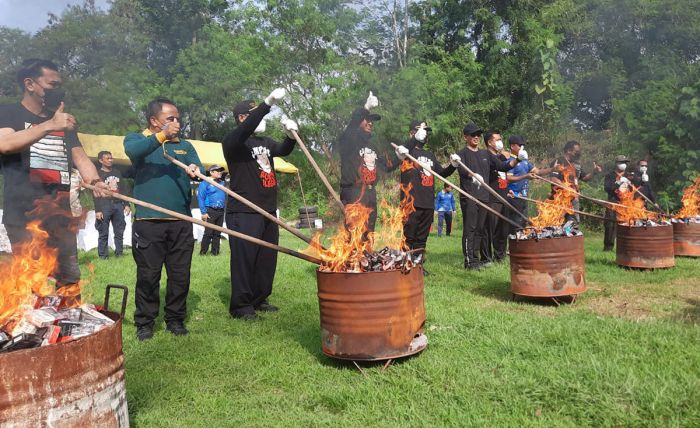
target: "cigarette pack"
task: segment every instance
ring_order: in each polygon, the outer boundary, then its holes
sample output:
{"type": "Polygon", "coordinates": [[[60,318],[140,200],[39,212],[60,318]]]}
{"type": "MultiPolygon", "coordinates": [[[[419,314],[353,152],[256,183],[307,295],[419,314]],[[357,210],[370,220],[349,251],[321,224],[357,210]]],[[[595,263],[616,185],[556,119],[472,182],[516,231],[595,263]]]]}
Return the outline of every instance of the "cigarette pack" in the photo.
{"type": "Polygon", "coordinates": [[[83,311],[82,315],[81,320],[85,321],[89,321],[97,324],[101,324],[105,325],[115,323],[112,319],[106,316],[95,309],[94,305],[88,304],[84,304],[79,308],[83,311]]]}
{"type": "Polygon", "coordinates": [[[33,334],[23,333],[19,335],[14,337],[0,349],[0,352],[6,352],[37,347],[41,345],[43,338],[40,336],[33,334]]]}
{"type": "Polygon", "coordinates": [[[31,311],[26,314],[25,317],[28,321],[37,327],[46,327],[54,324],[57,320],[64,319],[65,315],[58,312],[55,308],[51,307],[42,307],[42,308],[31,311]]]}
{"type": "Polygon", "coordinates": [[[34,334],[38,328],[36,326],[29,322],[26,318],[22,318],[13,328],[10,334],[13,337],[26,333],[27,334],[34,334]]]}
{"type": "Polygon", "coordinates": [[[57,343],[60,335],[61,329],[59,326],[51,325],[53,326],[48,327],[46,334],[44,335],[44,339],[42,343],[42,347],[43,346],[49,345],[57,343]]]}

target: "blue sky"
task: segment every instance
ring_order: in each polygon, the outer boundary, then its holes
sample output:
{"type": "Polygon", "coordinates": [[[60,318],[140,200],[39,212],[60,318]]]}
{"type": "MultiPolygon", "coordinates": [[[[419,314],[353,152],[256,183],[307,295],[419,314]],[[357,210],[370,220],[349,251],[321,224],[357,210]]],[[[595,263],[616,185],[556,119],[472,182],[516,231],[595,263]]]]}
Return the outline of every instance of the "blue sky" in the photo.
{"type": "MultiPolygon", "coordinates": [[[[45,26],[48,22],[48,15],[50,12],[58,15],[69,5],[78,5],[84,2],[81,0],[0,0],[0,26],[18,28],[33,33],[45,26]]],[[[95,0],[96,5],[100,8],[105,9],[109,7],[108,0],[95,0]]]]}

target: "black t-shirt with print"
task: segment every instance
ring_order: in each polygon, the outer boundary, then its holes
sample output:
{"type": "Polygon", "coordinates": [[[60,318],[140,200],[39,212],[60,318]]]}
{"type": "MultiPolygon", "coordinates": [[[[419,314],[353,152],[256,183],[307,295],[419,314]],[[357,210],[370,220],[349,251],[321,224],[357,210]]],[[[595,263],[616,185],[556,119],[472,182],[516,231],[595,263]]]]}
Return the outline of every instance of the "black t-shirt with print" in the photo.
{"type": "MultiPolygon", "coordinates": [[[[253,134],[259,123],[270,110],[270,106],[263,102],[251,112],[245,121],[240,124],[224,138],[223,150],[230,175],[230,189],[249,200],[269,213],[274,213],[277,207],[277,179],[274,169],[274,162],[273,157],[285,156],[291,153],[296,142],[288,137],[281,143],[276,142],[270,138],[257,136],[253,134]]],[[[229,197],[226,207],[228,213],[240,212],[249,213],[256,213],[253,209],[234,199],[229,197]]]]}
{"type": "MultiPolygon", "coordinates": [[[[110,171],[105,171],[101,168],[98,168],[98,173],[101,180],[108,186],[111,191],[121,194],[125,194],[125,188],[123,176],[118,169],[114,168],[110,171]]],[[[103,212],[113,204],[127,205],[127,204],[119,199],[108,197],[102,198],[100,197],[94,197],[95,211],[98,212],[103,212]]]]}
{"type": "MultiPolygon", "coordinates": [[[[402,185],[411,185],[410,193],[414,200],[414,207],[424,209],[434,209],[434,201],[435,195],[434,184],[436,179],[431,173],[416,165],[411,159],[406,158],[402,163],[400,168],[401,170],[400,181],[402,185]]],[[[444,169],[438,161],[432,152],[423,149],[412,143],[413,141],[405,145],[408,147],[415,146],[409,150],[410,155],[427,166],[439,175],[443,175],[444,169]]],[[[402,200],[405,194],[402,190],[401,194],[402,200]]]]}
{"type": "MultiPolygon", "coordinates": [[[[2,169],[4,177],[4,199],[3,224],[21,226],[26,225],[28,212],[34,209],[34,201],[45,196],[56,196],[58,192],[68,192],[70,187],[70,173],[72,166],[71,149],[81,145],[75,132],[52,132],[34,143],[28,148],[19,153],[2,156],[2,169]]],[[[38,116],[29,111],[20,103],[0,106],[0,128],[11,128],[18,132],[47,121],[52,118],[38,116]]],[[[70,210],[68,198],[61,198],[62,208],[70,210]]]]}

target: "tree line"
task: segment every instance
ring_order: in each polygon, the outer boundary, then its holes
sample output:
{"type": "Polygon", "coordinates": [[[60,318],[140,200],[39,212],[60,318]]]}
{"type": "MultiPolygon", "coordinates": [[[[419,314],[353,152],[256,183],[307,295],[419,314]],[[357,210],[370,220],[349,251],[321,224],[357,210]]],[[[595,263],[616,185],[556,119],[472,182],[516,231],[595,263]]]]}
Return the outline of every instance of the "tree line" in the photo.
{"type": "MultiPolygon", "coordinates": [[[[434,129],[430,144],[436,153],[448,153],[461,146],[460,131],[466,121],[527,137],[530,151],[540,158],[556,156],[567,139],[583,141],[584,156],[610,166],[615,153],[649,159],[652,179],[664,203],[677,207],[679,191],[696,175],[700,164],[700,12],[695,0],[430,0],[417,1],[265,0],[113,0],[106,12],[88,0],[49,18],[49,24],[35,34],[0,26],[0,102],[12,102],[20,96],[13,74],[23,59],[34,57],[50,58],[62,66],[70,111],[78,117],[82,132],[120,135],[144,126],[142,107],[156,95],[167,95],[178,104],[185,119],[185,133],[189,138],[220,141],[233,124],[231,111],[235,102],[248,98],[260,99],[274,87],[284,86],[292,96],[281,108],[302,125],[302,134],[320,158],[325,158],[331,175],[337,174],[336,142],[354,108],[360,106],[370,89],[380,98],[383,119],[375,128],[380,141],[404,141],[410,119],[426,119],[434,129]]],[[[310,186],[323,193],[320,183],[312,179],[310,186]]]]}

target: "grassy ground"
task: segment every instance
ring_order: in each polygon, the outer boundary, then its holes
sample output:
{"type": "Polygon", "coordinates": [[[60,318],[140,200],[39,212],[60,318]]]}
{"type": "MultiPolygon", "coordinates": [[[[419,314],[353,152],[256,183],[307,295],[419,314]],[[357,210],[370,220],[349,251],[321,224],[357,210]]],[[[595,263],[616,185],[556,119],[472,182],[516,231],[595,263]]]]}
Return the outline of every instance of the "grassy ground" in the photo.
{"type": "MultiPolygon", "coordinates": [[[[441,426],[445,425],[666,426],[700,426],[700,259],[678,259],[674,269],[651,272],[622,270],[614,264],[614,254],[601,252],[602,237],[590,232],[586,237],[586,268],[588,289],[575,304],[558,307],[541,302],[511,302],[507,263],[477,273],[461,270],[460,230],[449,237],[430,236],[425,294],[429,345],[422,354],[398,362],[382,373],[382,365],[366,365],[366,379],[352,365],[327,358],[321,352],[314,266],[281,255],[271,302],[283,308],[281,312],[266,316],[263,322],[247,323],[227,317],[229,296],[228,249],[217,257],[194,256],[191,288],[188,304],[190,337],[174,338],[159,324],[153,341],[137,343],[132,321],[134,306],[131,296],[124,326],[128,403],[133,427],[331,426],[441,426]]],[[[99,261],[94,251],[81,255],[81,266],[95,265],[88,289],[101,302],[105,283],[121,283],[133,290],[135,268],[131,257],[99,261]]],[[[281,242],[293,248],[301,247],[296,239],[285,232],[281,242]]]]}

